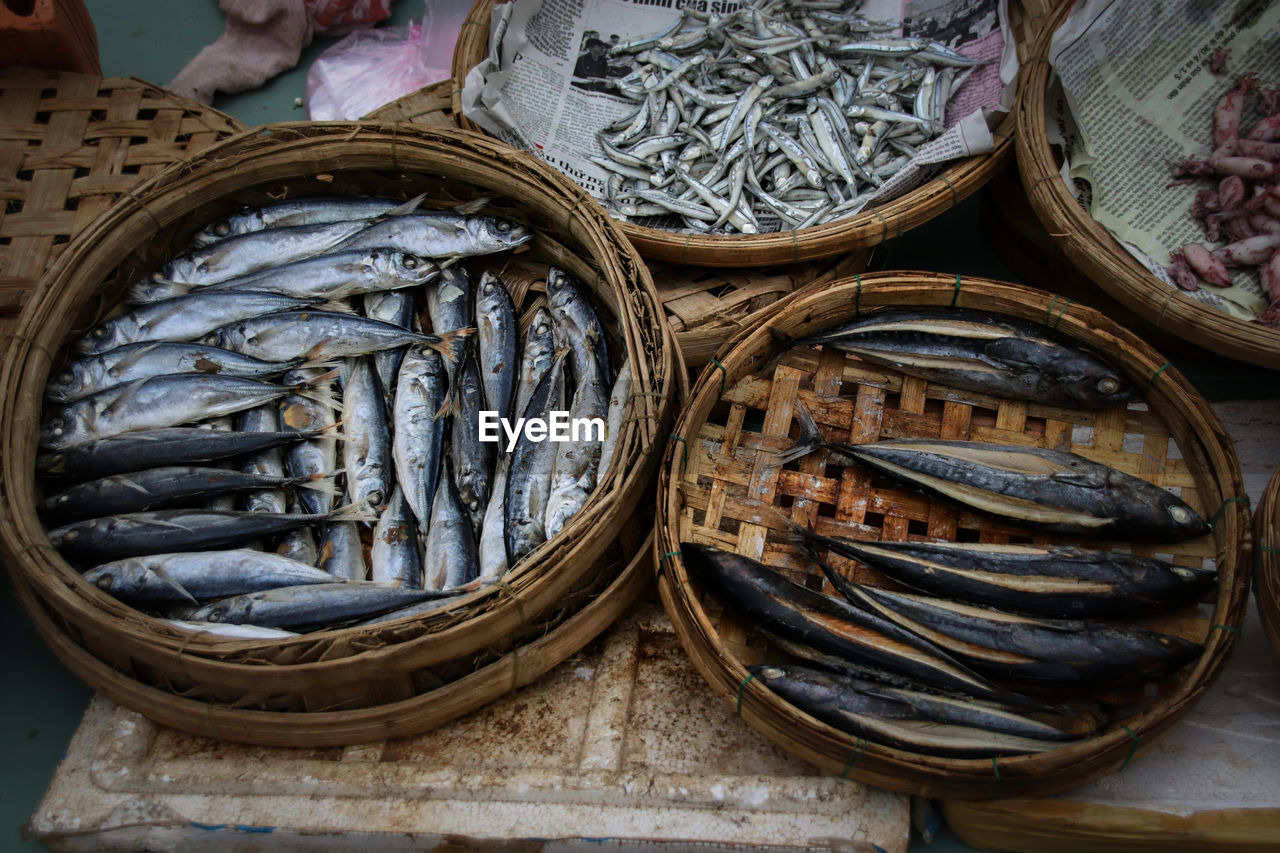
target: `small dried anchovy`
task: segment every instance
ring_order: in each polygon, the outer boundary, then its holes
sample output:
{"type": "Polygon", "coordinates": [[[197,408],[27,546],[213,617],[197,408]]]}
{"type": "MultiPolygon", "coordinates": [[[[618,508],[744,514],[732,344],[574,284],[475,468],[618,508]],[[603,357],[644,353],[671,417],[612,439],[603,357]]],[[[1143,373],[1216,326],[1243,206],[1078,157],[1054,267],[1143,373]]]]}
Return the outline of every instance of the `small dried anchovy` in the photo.
{"type": "Polygon", "coordinates": [[[754,233],[801,228],[856,215],[890,176],[908,162],[918,147],[943,132],[946,103],[980,61],[966,57],[941,44],[924,39],[885,36],[897,23],[868,21],[834,3],[819,7],[805,0],[763,0],[726,15],[685,10],[683,18],[663,32],[631,39],[612,48],[615,55],[635,54],[637,68],[616,82],[617,92],[638,102],[637,109],[598,133],[601,155],[590,159],[613,175],[604,203],[614,215],[625,219],[659,217],[664,224],[704,233],[754,233]]]}

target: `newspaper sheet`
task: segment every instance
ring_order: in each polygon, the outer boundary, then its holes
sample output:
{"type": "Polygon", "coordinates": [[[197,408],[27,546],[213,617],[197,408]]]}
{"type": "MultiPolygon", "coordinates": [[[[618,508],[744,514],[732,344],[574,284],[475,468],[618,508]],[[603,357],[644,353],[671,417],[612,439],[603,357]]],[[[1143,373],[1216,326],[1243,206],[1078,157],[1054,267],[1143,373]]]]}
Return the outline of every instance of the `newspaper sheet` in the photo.
{"type": "MultiPolygon", "coordinates": [[[[1173,166],[1190,158],[1205,159],[1211,153],[1214,108],[1239,75],[1253,71],[1266,84],[1280,83],[1280,4],[1269,0],[1164,0],[1144,4],[1115,0],[1084,0],[1073,10],[1053,39],[1049,59],[1058,79],[1058,88],[1049,90],[1046,108],[1051,139],[1056,131],[1066,154],[1063,175],[1087,210],[1160,279],[1175,287],[1165,269],[1172,251],[1191,241],[1213,247],[1206,238],[1205,224],[1190,212],[1198,190],[1216,186],[1216,179],[1174,180],[1173,166]],[[1211,58],[1227,50],[1224,74],[1210,71],[1211,58]]],[[[1241,319],[1254,319],[1269,303],[1252,267],[1234,270],[1231,288],[1202,287],[1189,295],[1241,319]]],[[[1247,129],[1259,115],[1247,108],[1241,126],[1247,129]]]]}
{"type": "MultiPolygon", "coordinates": [[[[609,172],[589,160],[602,154],[597,132],[636,109],[636,102],[617,93],[610,82],[631,73],[636,58],[630,55],[610,56],[606,47],[621,40],[664,30],[680,18],[685,8],[707,13],[728,14],[749,3],[731,0],[522,0],[493,7],[488,58],[466,75],[462,97],[464,115],[496,137],[546,160],[599,199],[604,197],[609,172]]],[[[915,163],[896,174],[869,202],[901,194],[936,173],[946,161],[992,150],[995,142],[989,130],[1011,106],[1017,62],[1004,0],[871,0],[847,4],[868,18],[902,22],[895,34],[929,38],[989,63],[979,67],[953,96],[946,118],[947,133],[922,147],[915,163]]]]}

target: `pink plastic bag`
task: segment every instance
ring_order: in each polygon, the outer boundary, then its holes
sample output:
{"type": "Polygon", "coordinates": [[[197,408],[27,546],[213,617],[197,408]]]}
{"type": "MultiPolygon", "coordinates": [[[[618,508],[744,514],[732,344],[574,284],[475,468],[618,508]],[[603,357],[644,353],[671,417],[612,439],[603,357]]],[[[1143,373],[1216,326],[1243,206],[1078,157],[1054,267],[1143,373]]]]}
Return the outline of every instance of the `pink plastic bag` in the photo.
{"type": "MultiPolygon", "coordinates": [[[[382,106],[419,89],[450,77],[453,52],[461,26],[471,8],[472,0],[432,0],[425,4],[423,20],[404,27],[357,30],[329,47],[313,63],[307,77],[306,102],[309,118],[313,120],[352,120],[360,118],[382,106]]],[[[321,5],[376,4],[385,0],[314,0],[321,5]]]]}

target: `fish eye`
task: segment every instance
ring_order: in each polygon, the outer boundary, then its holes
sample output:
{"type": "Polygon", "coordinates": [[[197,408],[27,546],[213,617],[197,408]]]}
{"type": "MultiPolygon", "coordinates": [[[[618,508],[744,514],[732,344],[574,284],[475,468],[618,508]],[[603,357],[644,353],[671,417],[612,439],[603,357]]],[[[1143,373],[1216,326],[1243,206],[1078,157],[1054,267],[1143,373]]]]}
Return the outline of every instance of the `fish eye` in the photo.
{"type": "Polygon", "coordinates": [[[217,223],[213,226],[213,233],[217,236],[224,237],[229,235],[231,231],[231,225],[229,221],[224,220],[217,223]]]}
{"type": "Polygon", "coordinates": [[[1169,514],[1174,521],[1180,524],[1187,523],[1190,519],[1190,515],[1186,508],[1174,505],[1168,508],[1169,514]]]}
{"type": "Polygon", "coordinates": [[[221,622],[227,614],[227,611],[225,607],[215,607],[208,612],[207,621],[214,622],[221,622]]]}
{"type": "Polygon", "coordinates": [[[79,537],[79,531],[74,529],[70,530],[63,534],[62,539],[63,543],[75,540],[79,537]]]}
{"type": "Polygon", "coordinates": [[[96,578],[95,585],[104,590],[109,590],[114,583],[114,577],[110,574],[104,574],[96,578]]]}
{"type": "Polygon", "coordinates": [[[777,678],[781,677],[785,674],[784,671],[776,667],[768,667],[761,670],[761,674],[764,678],[769,679],[777,678]]]}
{"type": "Polygon", "coordinates": [[[65,371],[57,375],[57,382],[65,384],[71,383],[74,379],[74,374],[69,371],[65,371]]]}
{"type": "Polygon", "coordinates": [[[403,261],[404,268],[413,269],[418,266],[418,261],[416,257],[409,255],[405,255],[403,261]]]}
{"type": "Polygon", "coordinates": [[[1106,376],[1099,380],[1096,387],[1099,393],[1105,395],[1111,395],[1117,393],[1120,389],[1120,382],[1115,376],[1106,376]]]}
{"type": "Polygon", "coordinates": [[[370,505],[377,505],[383,503],[383,492],[380,490],[376,490],[371,492],[367,500],[370,505]]]}
{"type": "Polygon", "coordinates": [[[95,338],[100,340],[107,335],[107,328],[104,326],[99,326],[92,330],[91,335],[95,338]]]}
{"type": "Polygon", "coordinates": [[[499,220],[495,226],[496,230],[500,233],[505,233],[511,230],[512,226],[511,223],[504,220],[499,220]]]}

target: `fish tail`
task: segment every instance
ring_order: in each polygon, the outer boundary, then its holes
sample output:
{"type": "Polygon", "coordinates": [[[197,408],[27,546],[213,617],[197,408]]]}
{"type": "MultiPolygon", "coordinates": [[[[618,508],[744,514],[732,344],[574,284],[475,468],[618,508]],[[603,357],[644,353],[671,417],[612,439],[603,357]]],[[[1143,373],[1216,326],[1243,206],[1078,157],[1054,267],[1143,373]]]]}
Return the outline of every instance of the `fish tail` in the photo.
{"type": "Polygon", "coordinates": [[[330,497],[335,496],[339,493],[335,483],[336,472],[319,472],[295,479],[295,484],[301,488],[308,489],[330,497]]]}
{"type": "Polygon", "coordinates": [[[822,447],[824,440],[815,421],[801,400],[796,398],[796,413],[801,432],[800,436],[790,448],[777,454],[772,466],[780,466],[800,458],[822,447]]]}
{"type": "Polygon", "coordinates": [[[318,300],[316,303],[319,309],[327,312],[358,316],[358,313],[352,304],[346,300],[318,300]]]}
{"type": "Polygon", "coordinates": [[[327,520],[333,522],[358,521],[376,523],[378,519],[378,510],[368,503],[349,503],[336,508],[329,513],[327,520]]]}
{"type": "Polygon", "coordinates": [[[433,336],[436,340],[423,341],[426,345],[437,352],[448,361],[456,363],[460,361],[462,351],[465,346],[469,336],[476,332],[476,327],[440,332],[433,336]]]}

